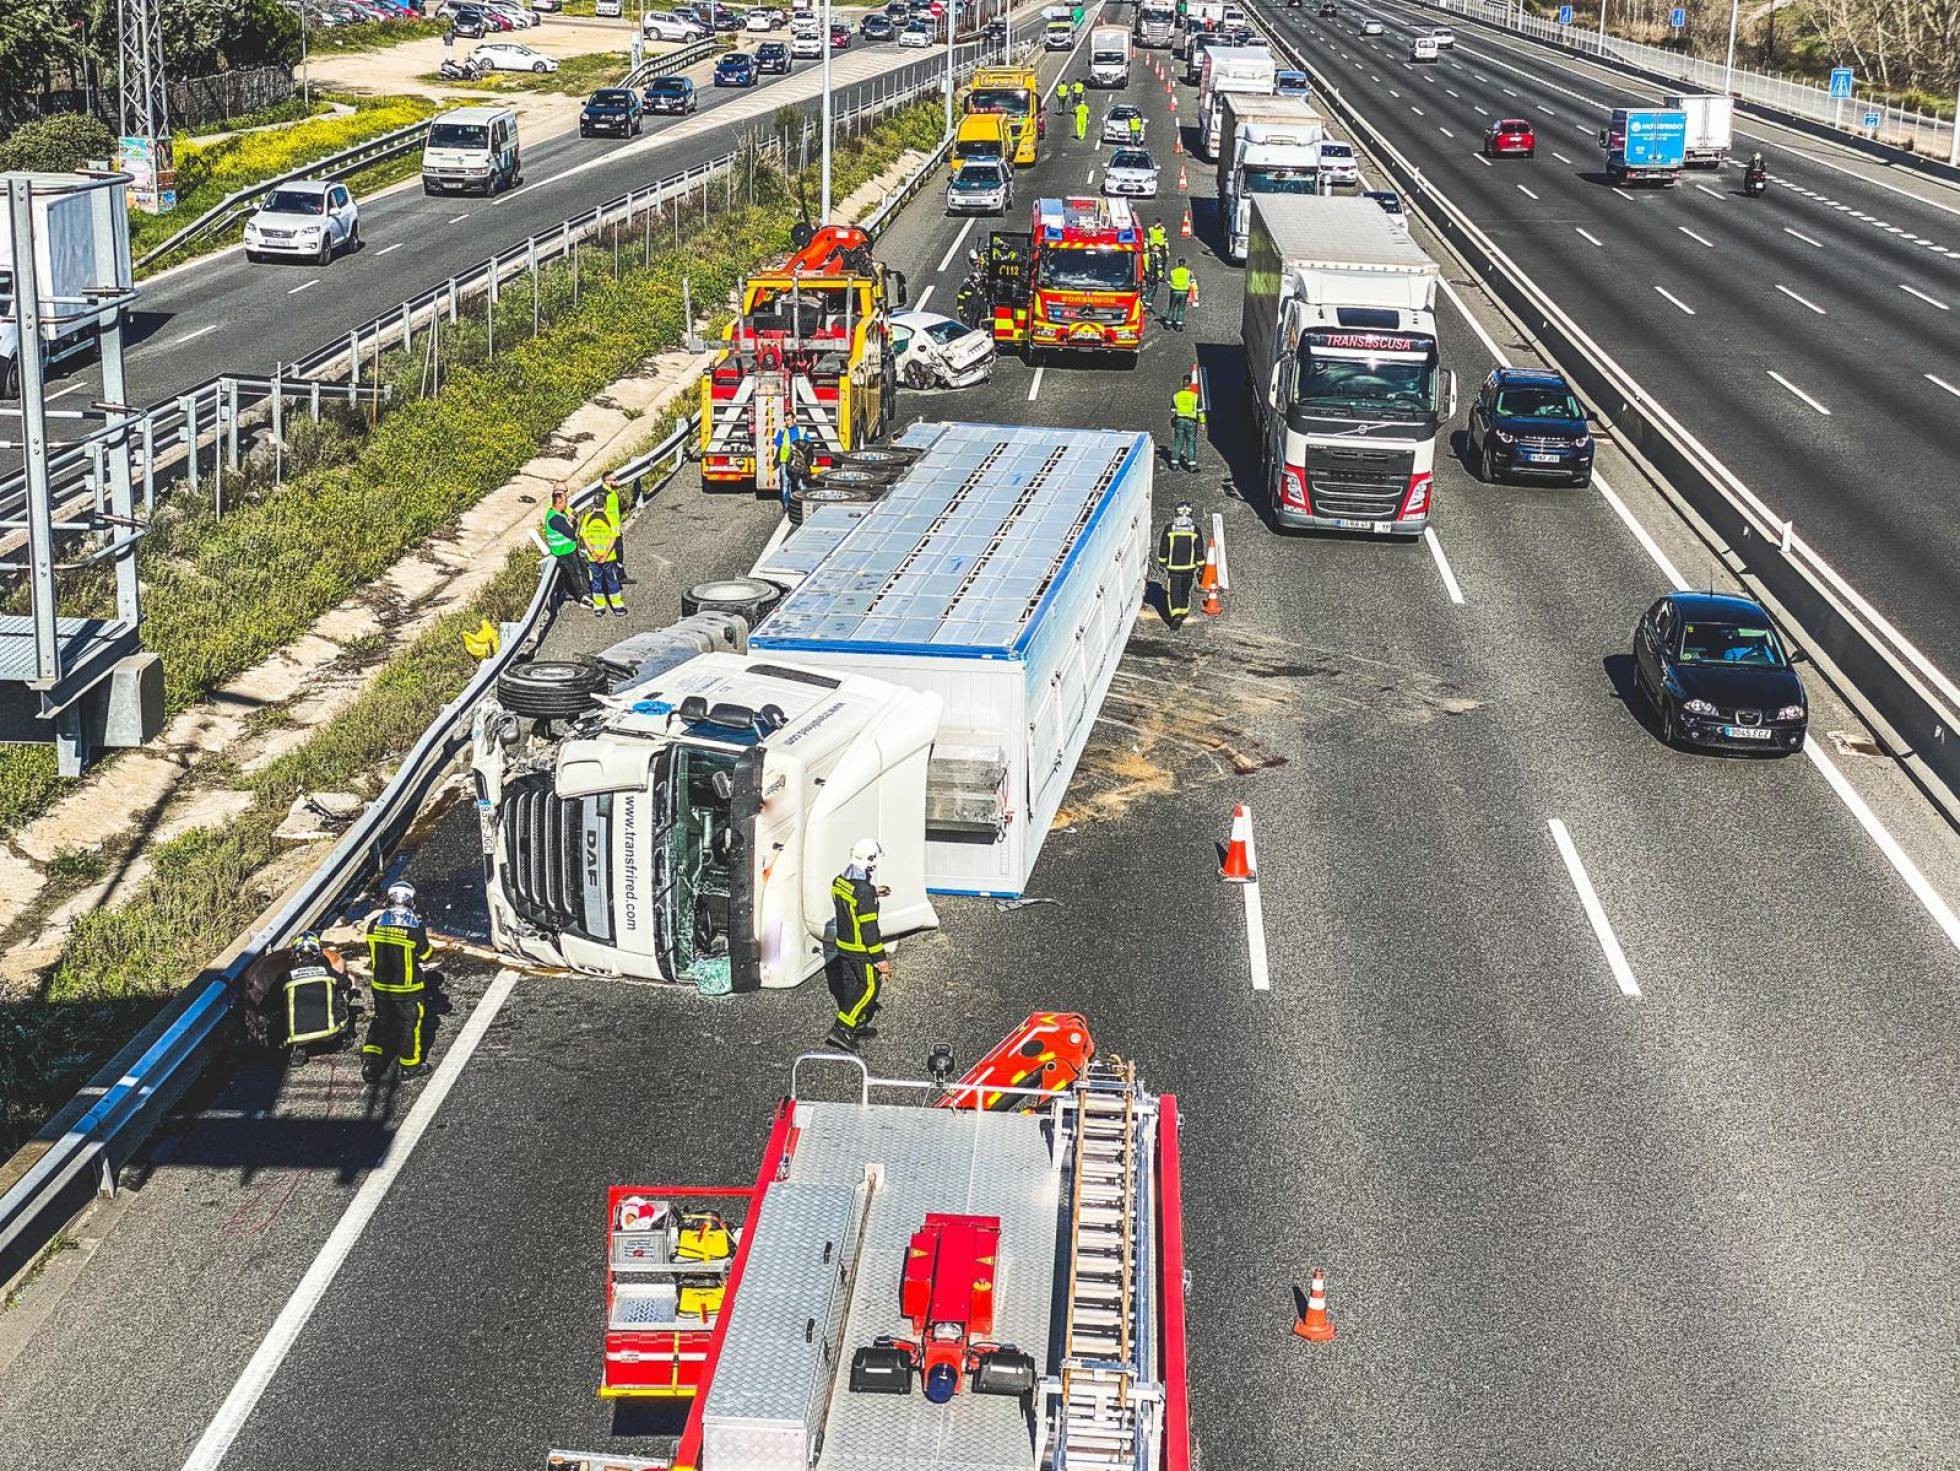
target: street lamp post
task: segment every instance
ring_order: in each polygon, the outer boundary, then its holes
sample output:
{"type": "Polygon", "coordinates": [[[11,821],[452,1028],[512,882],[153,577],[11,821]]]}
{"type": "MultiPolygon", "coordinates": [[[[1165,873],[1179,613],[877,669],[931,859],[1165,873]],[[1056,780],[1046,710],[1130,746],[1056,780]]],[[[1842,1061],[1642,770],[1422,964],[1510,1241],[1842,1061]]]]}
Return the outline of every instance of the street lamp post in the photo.
{"type": "Polygon", "coordinates": [[[953,104],[955,85],[955,43],[958,9],[958,0],[946,0],[947,35],[946,39],[947,59],[945,86],[945,131],[949,139],[953,131],[953,104]]]}
{"type": "Polygon", "coordinates": [[[1732,0],[1730,25],[1725,66],[1725,92],[1733,96],[1733,72],[1735,51],[1739,19],[1739,0],[1732,0]]]}
{"type": "Polygon", "coordinates": [[[1603,59],[1605,54],[1606,20],[1606,0],[1600,0],[1597,46],[1598,55],[1603,59]]]}
{"type": "Polygon", "coordinates": [[[1960,168],[1960,85],[1956,86],[1956,95],[1955,116],[1953,121],[1948,166],[1960,168]]]}
{"type": "Polygon", "coordinates": [[[831,212],[832,176],[832,131],[833,103],[831,77],[831,0],[823,0],[820,26],[822,47],[820,128],[821,136],[821,199],[820,224],[828,224],[831,212]]]}

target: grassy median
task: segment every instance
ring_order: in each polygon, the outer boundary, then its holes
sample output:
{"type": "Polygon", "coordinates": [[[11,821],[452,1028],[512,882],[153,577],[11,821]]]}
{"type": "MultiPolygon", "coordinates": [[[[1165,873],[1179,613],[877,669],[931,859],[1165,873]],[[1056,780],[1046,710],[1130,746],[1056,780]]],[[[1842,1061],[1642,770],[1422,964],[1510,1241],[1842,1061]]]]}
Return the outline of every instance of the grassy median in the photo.
{"type": "MultiPolygon", "coordinates": [[[[170,709],[179,710],[301,635],[314,619],[435,534],[519,469],[569,413],[648,356],[682,339],[680,280],[686,274],[696,303],[719,302],[749,268],[781,254],[799,212],[794,185],[759,171],[755,203],[713,215],[708,225],[662,222],[651,245],[632,234],[582,252],[575,300],[569,264],[542,274],[537,337],[532,337],[530,292],[507,286],[495,320],[494,358],[481,312],[444,330],[442,393],[423,398],[424,349],[383,359],[400,401],[364,434],[349,420],[299,432],[302,472],[275,489],[263,471],[228,478],[223,518],[182,492],[165,501],[143,551],[147,646],[163,655],[170,709]]],[[[354,787],[397,761],[433,712],[462,686],[471,667],[459,644],[462,629],[517,613],[535,586],[536,556],[518,553],[468,611],[447,617],[384,664],[354,704],[261,774],[237,780],[255,793],[252,808],[220,829],[195,831],[150,851],[155,870],[126,904],[83,917],[41,994],[0,1002],[0,1152],[16,1146],[174,992],[253,919],[266,900],[251,880],[277,853],[270,834],[298,792],[354,787]]],[[[941,112],[927,103],[872,131],[835,160],[839,198],[910,149],[938,142],[941,112]]],[[[47,748],[0,748],[0,825],[17,828],[63,791],[47,748]]],[[[104,596],[99,582],[80,596],[104,596]]]]}

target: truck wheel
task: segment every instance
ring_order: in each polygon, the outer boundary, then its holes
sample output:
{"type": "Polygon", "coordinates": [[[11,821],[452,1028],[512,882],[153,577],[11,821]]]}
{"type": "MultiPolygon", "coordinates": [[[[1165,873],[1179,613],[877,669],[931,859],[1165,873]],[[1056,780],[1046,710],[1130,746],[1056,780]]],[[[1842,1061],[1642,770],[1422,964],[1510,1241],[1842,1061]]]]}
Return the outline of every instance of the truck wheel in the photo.
{"type": "Polygon", "coordinates": [[[689,617],[701,612],[734,614],[743,618],[752,629],[781,597],[781,589],[770,583],[750,577],[732,577],[703,582],[685,590],[681,597],[682,617],[689,617]]]}
{"type": "Polygon", "coordinates": [[[929,368],[921,361],[915,358],[906,363],[903,372],[903,381],[906,387],[915,390],[923,390],[932,387],[932,374],[929,368]]]}
{"type": "Polygon", "coordinates": [[[901,472],[920,457],[921,452],[915,449],[880,445],[846,452],[842,457],[840,468],[901,472]]]}
{"type": "Polygon", "coordinates": [[[570,719],[582,713],[592,704],[592,697],[607,686],[607,674],[596,665],[583,659],[555,660],[538,659],[515,664],[497,677],[497,699],[513,715],[534,719],[570,719]]]}
{"type": "Polygon", "coordinates": [[[830,485],[820,482],[792,493],[787,513],[791,525],[801,525],[807,514],[828,505],[870,504],[882,499],[889,487],[883,484],[867,486],[857,485],[830,485]]]}
{"type": "Polygon", "coordinates": [[[817,477],[816,486],[834,489],[867,490],[878,492],[880,497],[904,471],[904,466],[860,466],[841,464],[817,477]]]}

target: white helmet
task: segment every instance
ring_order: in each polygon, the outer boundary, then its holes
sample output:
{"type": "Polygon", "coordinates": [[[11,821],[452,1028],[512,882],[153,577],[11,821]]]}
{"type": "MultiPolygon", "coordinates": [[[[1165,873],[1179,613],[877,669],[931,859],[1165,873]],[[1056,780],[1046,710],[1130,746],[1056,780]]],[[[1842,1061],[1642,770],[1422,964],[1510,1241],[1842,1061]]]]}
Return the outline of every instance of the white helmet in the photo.
{"type": "Polygon", "coordinates": [[[413,906],[416,896],[416,890],[412,884],[404,880],[398,880],[388,886],[385,892],[386,901],[392,906],[403,907],[413,906]]]}
{"type": "Polygon", "coordinates": [[[860,866],[868,870],[876,865],[882,856],[882,847],[876,839],[864,838],[854,844],[850,853],[850,861],[855,866],[860,866]]]}

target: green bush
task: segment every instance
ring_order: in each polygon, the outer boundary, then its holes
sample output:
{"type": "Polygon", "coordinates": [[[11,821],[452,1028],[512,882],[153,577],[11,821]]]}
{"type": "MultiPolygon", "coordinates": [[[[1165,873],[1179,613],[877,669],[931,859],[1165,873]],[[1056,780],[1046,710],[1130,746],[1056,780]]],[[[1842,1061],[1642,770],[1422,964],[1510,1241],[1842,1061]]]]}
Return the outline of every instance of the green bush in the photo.
{"type": "Polygon", "coordinates": [[[0,144],[0,171],[73,172],[87,162],[109,160],[116,152],[116,139],[107,126],[92,116],[67,113],[22,124],[0,144]]]}

